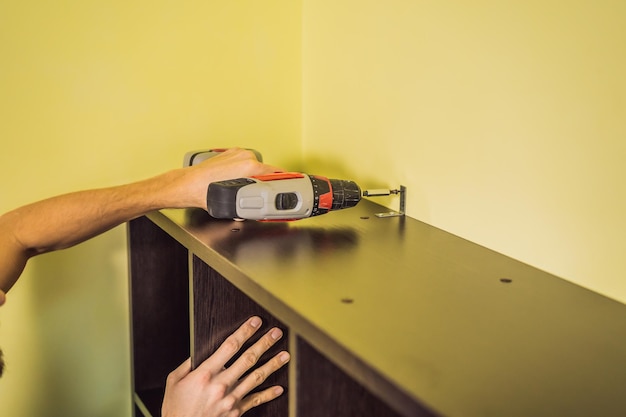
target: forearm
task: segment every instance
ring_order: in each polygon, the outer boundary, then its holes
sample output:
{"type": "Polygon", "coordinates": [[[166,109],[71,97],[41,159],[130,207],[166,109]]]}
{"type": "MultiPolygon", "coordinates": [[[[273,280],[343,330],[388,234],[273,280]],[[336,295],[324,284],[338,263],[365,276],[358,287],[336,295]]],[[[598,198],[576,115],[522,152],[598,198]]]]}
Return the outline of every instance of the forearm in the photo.
{"type": "Polygon", "coordinates": [[[183,174],[182,170],[175,170],[144,181],[113,187],[76,192],[54,197],[21,207],[0,217],[0,242],[4,252],[0,257],[0,288],[6,292],[16,281],[23,269],[27,259],[35,255],[69,247],[102,233],[120,224],[156,209],[171,207],[193,206],[198,204],[180,198],[176,189],[179,179],[183,174]]]}
{"type": "Polygon", "coordinates": [[[156,209],[181,206],[167,189],[172,181],[166,178],[173,175],[169,173],[157,177],[130,184],[100,189],[81,191],[55,197],[32,204],[16,210],[12,213],[17,237],[25,249],[36,254],[64,248],[74,245],[129,220],[156,209]]]}

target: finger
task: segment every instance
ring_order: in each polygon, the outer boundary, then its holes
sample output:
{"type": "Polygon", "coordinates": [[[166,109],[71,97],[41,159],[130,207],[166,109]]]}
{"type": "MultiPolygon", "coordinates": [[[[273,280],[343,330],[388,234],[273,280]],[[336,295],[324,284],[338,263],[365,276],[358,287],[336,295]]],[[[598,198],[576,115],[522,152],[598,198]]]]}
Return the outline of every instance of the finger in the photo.
{"type": "Polygon", "coordinates": [[[286,171],[284,169],[273,165],[269,165],[265,164],[266,170],[268,174],[273,173],[282,173],[286,171]]]}
{"type": "Polygon", "coordinates": [[[260,327],[262,322],[260,318],[256,316],[249,319],[244,323],[222,343],[214,353],[201,364],[197,369],[201,372],[207,372],[212,375],[217,373],[224,368],[225,364],[239,351],[244,344],[260,327]]]}
{"type": "Polygon", "coordinates": [[[236,381],[257,363],[260,357],[280,339],[283,334],[282,330],[276,328],[272,328],[256,342],[243,353],[227,370],[223,372],[223,376],[230,381],[236,381]]]}
{"type": "Polygon", "coordinates": [[[245,413],[251,409],[260,405],[266,403],[275,399],[284,393],[284,389],[280,386],[274,386],[262,391],[252,394],[247,397],[242,401],[240,406],[241,414],[245,413]]]}
{"type": "Polygon", "coordinates": [[[229,148],[229,149],[217,156],[229,157],[238,161],[252,161],[256,163],[251,165],[247,168],[251,171],[246,175],[261,175],[279,172],[284,172],[284,169],[273,165],[266,164],[258,160],[256,154],[251,150],[239,148],[229,148]]]}
{"type": "Polygon", "coordinates": [[[288,352],[282,351],[276,355],[265,364],[255,369],[243,379],[240,382],[235,389],[233,389],[232,394],[237,398],[243,398],[251,391],[262,384],[269,376],[289,362],[290,356],[288,352]]]}
{"type": "Polygon", "coordinates": [[[182,379],[191,372],[191,358],[188,358],[168,375],[168,380],[171,380],[171,382],[176,382],[182,379]]]}
{"type": "Polygon", "coordinates": [[[215,158],[220,157],[223,159],[244,160],[248,159],[257,161],[256,155],[250,150],[245,149],[238,147],[234,147],[232,148],[228,148],[218,154],[215,158]]]}

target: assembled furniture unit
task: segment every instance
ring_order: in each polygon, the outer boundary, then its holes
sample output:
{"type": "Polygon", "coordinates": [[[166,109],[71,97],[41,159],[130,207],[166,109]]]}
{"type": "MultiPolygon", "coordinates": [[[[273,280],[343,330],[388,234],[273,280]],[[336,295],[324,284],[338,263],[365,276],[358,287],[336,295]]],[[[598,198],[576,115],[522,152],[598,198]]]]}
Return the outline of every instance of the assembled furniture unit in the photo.
{"type": "Polygon", "coordinates": [[[208,356],[222,340],[252,314],[261,315],[265,329],[278,324],[286,334],[271,353],[287,348],[293,360],[264,385],[277,383],[287,387],[284,396],[247,414],[251,416],[345,417],[474,416],[626,416],[626,306],[561,279],[408,217],[377,218],[375,213],[387,210],[367,199],[354,208],[294,222],[271,223],[216,220],[199,210],[162,210],[129,222],[133,385],[137,416],[159,416],[166,375],[191,355],[195,366],[208,356]]]}

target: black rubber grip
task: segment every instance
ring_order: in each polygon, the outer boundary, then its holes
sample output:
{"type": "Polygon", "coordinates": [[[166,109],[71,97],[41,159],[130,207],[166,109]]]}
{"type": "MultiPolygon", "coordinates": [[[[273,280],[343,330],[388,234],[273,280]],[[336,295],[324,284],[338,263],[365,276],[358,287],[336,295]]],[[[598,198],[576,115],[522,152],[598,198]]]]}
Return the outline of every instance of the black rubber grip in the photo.
{"type": "Polygon", "coordinates": [[[236,179],[216,182],[209,184],[207,195],[207,204],[208,212],[212,217],[217,218],[231,219],[238,217],[237,208],[237,194],[238,190],[247,185],[256,181],[248,178],[240,178],[236,179]]]}

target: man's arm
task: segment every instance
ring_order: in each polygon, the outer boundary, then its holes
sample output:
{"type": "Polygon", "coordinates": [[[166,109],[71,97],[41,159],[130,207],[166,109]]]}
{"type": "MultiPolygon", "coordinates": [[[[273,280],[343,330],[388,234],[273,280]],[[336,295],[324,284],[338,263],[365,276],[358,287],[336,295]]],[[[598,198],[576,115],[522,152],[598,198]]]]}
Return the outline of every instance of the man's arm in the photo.
{"type": "Polygon", "coordinates": [[[209,183],[221,180],[276,172],[278,168],[258,162],[252,152],[241,149],[230,149],[195,166],[173,170],[146,180],[114,187],[76,192],[41,201],[19,208],[0,216],[0,306],[4,301],[4,295],[15,283],[30,257],[40,254],[69,247],[102,233],[120,224],[154,210],[165,208],[197,207],[206,209],[206,191],[209,183]]]}
{"type": "MultiPolygon", "coordinates": [[[[0,216],[0,306],[5,302],[5,294],[17,280],[30,257],[74,245],[101,233],[117,225],[157,209],[195,207],[206,209],[206,195],[209,183],[221,180],[270,173],[279,169],[259,162],[252,152],[239,149],[230,149],[196,166],[173,170],[149,179],[121,186],[78,192],[51,198],[22,207],[0,216]]],[[[283,334],[279,329],[272,329],[249,348],[227,369],[225,365],[260,327],[261,319],[254,316],[232,334],[217,351],[195,370],[191,371],[189,359],[168,376],[162,412],[164,416],[191,417],[225,417],[242,414],[256,406],[272,400],[282,394],[283,388],[276,386],[249,394],[270,375],[289,361],[289,353],[281,352],[262,365],[256,366],[258,360],[283,334]],[[252,367],[250,374],[244,375],[252,367]]]]}

